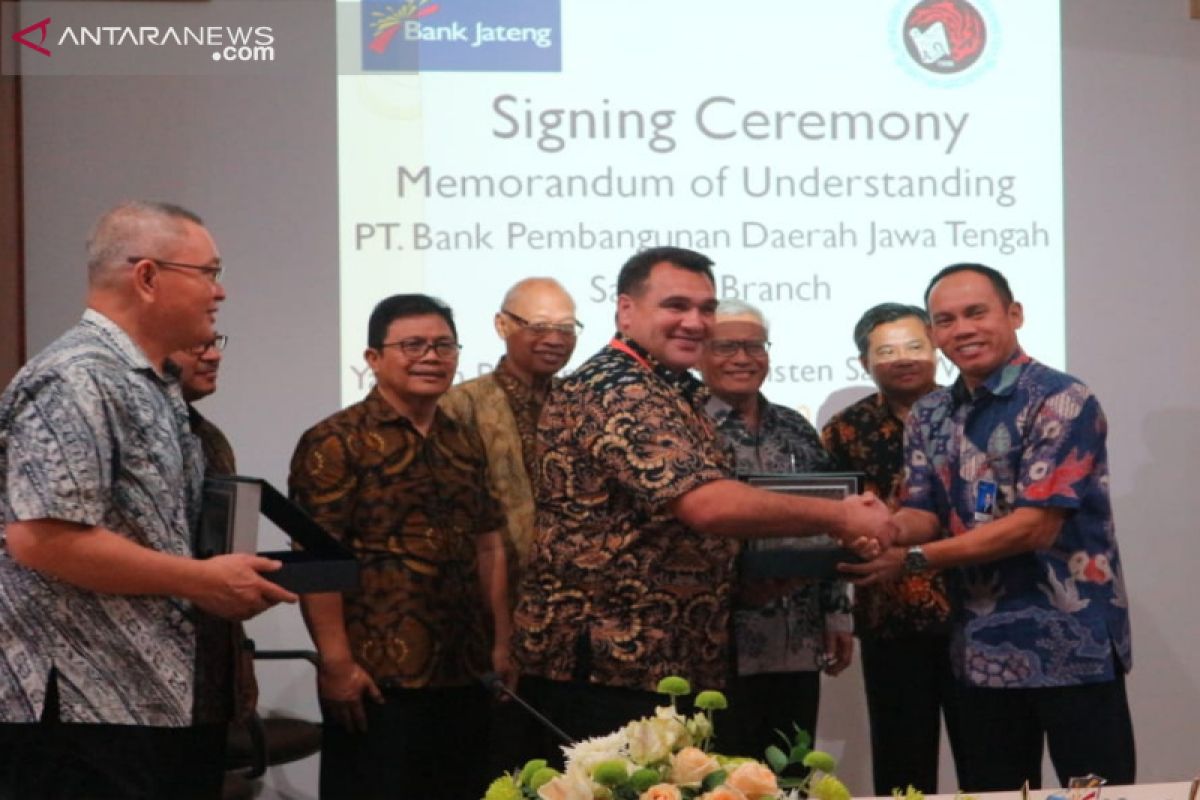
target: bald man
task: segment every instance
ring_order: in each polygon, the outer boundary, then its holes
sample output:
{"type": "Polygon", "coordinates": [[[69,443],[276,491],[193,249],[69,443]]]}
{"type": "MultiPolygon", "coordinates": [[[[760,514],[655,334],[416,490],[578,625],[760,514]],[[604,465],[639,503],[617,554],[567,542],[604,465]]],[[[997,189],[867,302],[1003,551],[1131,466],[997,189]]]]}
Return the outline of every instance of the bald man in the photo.
{"type": "Polygon", "coordinates": [[[0,797],[219,797],[223,768],[224,720],[209,714],[215,705],[204,689],[205,652],[198,635],[207,615],[240,621],[295,596],[262,577],[280,563],[244,553],[194,560],[191,547],[199,520],[203,462],[169,354],[213,341],[216,310],[225,298],[217,246],[197,215],[174,205],[136,202],[120,205],[101,218],[88,241],[88,307],[79,323],[29,362],[0,398],[0,754],[0,797]]]}
{"type": "Polygon", "coordinates": [[[555,279],[534,277],[520,281],[507,292],[494,320],[495,329],[507,349],[493,372],[453,387],[441,401],[444,411],[453,418],[480,431],[488,455],[490,488],[501,501],[508,523],[505,539],[510,575],[509,590],[516,590],[519,567],[525,562],[533,535],[534,504],[531,483],[535,453],[535,435],[539,416],[555,376],[570,359],[583,326],[576,320],[574,300],[555,279]]]}

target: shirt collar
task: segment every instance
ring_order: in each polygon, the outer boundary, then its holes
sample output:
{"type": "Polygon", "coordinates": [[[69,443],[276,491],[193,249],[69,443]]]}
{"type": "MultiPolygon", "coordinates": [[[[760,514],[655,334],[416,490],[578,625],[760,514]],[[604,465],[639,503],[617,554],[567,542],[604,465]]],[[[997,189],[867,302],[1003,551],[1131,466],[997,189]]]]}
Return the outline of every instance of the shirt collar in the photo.
{"type": "Polygon", "coordinates": [[[671,370],[661,363],[638,343],[623,333],[619,332],[613,337],[627,346],[645,362],[653,374],[681,393],[694,405],[705,405],[710,395],[706,386],[688,370],[678,371],[671,370]]]}
{"type": "MultiPolygon", "coordinates": [[[[740,412],[724,399],[714,394],[709,390],[710,396],[706,403],[705,408],[709,414],[719,426],[723,426],[727,421],[732,420],[744,426],[744,421],[740,412]]],[[[760,392],[757,397],[760,414],[760,426],[765,429],[773,419],[774,413],[774,408],[760,392]]]]}
{"type": "Polygon", "coordinates": [[[973,394],[967,387],[961,373],[951,388],[951,394],[956,404],[968,402],[985,393],[995,396],[1007,396],[1013,393],[1023,368],[1033,361],[1019,345],[1007,362],[987,377],[976,389],[973,394]]]}
{"type": "Polygon", "coordinates": [[[149,361],[145,353],[119,325],[101,312],[91,308],[86,308],[82,316],[81,323],[94,329],[119,358],[132,370],[148,371],[164,382],[172,382],[178,378],[178,370],[169,359],[164,363],[161,373],[149,361]]]}
{"type": "MultiPolygon", "coordinates": [[[[399,424],[415,431],[417,430],[409,418],[405,416],[389,403],[383,396],[378,386],[374,386],[363,401],[368,415],[379,423],[394,424],[399,424]]],[[[430,429],[431,432],[440,427],[456,427],[454,420],[443,412],[439,404],[435,410],[434,419],[430,429]]]]}

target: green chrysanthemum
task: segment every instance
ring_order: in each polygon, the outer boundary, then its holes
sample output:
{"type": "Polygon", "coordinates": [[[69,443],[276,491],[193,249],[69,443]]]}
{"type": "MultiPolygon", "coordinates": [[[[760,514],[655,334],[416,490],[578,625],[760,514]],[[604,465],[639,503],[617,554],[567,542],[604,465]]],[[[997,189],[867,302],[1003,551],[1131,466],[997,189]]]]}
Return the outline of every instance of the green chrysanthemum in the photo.
{"type": "Polygon", "coordinates": [[[925,794],[910,784],[906,790],[902,791],[895,787],[892,792],[893,797],[897,800],[924,800],[925,794]]]}
{"type": "Polygon", "coordinates": [[[838,779],[831,775],[825,775],[814,781],[809,790],[809,795],[820,800],[851,800],[851,796],[846,786],[838,779]]]}
{"type": "Polygon", "coordinates": [[[592,779],[600,785],[610,787],[615,786],[625,781],[629,775],[625,762],[616,759],[599,762],[592,771],[592,779]]]}
{"type": "Polygon", "coordinates": [[[536,791],[549,782],[560,775],[559,771],[549,767],[543,767],[533,772],[527,785],[532,789],[536,791]]]}
{"type": "Polygon", "coordinates": [[[803,759],[802,763],[809,768],[819,770],[826,773],[832,773],[836,771],[837,761],[829,754],[822,751],[810,751],[803,759]]]}
{"type": "Polygon", "coordinates": [[[662,778],[658,770],[643,767],[638,769],[629,776],[629,784],[640,794],[646,792],[649,788],[661,782],[662,778]]]}
{"type": "Polygon", "coordinates": [[[660,680],[657,686],[657,692],[663,694],[669,695],[673,697],[688,695],[691,691],[690,683],[684,678],[677,676],[669,676],[660,680]]]}
{"type": "Polygon", "coordinates": [[[495,779],[489,786],[484,796],[484,800],[522,800],[521,792],[519,788],[511,775],[506,774],[495,779]]]}
{"type": "Polygon", "coordinates": [[[696,707],[707,711],[718,710],[723,710],[728,708],[728,703],[724,694],[718,691],[708,690],[699,693],[695,699],[694,703],[696,707]]]}
{"type": "Polygon", "coordinates": [[[540,770],[548,766],[547,760],[543,759],[532,759],[527,762],[521,771],[517,780],[519,785],[529,785],[533,775],[540,770]]]}

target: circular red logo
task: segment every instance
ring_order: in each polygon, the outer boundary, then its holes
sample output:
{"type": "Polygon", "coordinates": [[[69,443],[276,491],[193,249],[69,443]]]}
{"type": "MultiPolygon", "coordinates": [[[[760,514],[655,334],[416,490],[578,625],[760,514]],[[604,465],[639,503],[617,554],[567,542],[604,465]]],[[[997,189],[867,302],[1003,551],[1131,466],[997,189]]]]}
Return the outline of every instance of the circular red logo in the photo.
{"type": "Polygon", "coordinates": [[[979,11],[967,0],[923,0],[913,7],[905,18],[901,34],[909,54],[922,67],[936,73],[947,74],[961,72],[975,63],[983,52],[987,38],[985,22],[979,11]]]}

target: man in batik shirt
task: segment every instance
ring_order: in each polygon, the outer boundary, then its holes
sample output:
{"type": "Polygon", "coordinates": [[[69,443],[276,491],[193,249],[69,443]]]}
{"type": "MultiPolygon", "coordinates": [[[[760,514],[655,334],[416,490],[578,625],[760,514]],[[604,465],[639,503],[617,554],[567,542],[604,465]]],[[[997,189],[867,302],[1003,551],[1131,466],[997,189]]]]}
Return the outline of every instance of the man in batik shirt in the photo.
{"type": "Polygon", "coordinates": [[[751,531],[760,536],[832,532],[849,540],[890,537],[885,506],[872,498],[854,497],[843,502],[785,495],[752,488],[730,478],[732,471],[704,407],[708,392],[687,370],[698,362],[711,331],[717,303],[710,259],[692,251],[669,247],[646,250],[627,261],[618,278],[617,334],[610,343],[550,393],[539,424],[536,537],[514,620],[514,652],[522,669],[524,691],[575,738],[604,734],[655,707],[657,681],[671,674],[687,676],[697,687],[723,687],[729,668],[728,626],[737,538],[751,531]]]}
{"type": "Polygon", "coordinates": [[[949,575],[956,613],[951,661],[961,682],[962,790],[974,791],[1009,789],[1026,781],[1039,788],[1044,741],[1061,782],[1093,771],[1120,785],[1135,781],[1135,751],[1124,677],[1131,665],[1129,614],[1109,499],[1105,417],[1093,393],[1076,379],[1034,361],[1021,350],[1016,335],[1024,316],[1003,275],[981,264],[955,264],[936,274],[925,293],[936,344],[961,371],[952,387],[936,390],[915,403],[906,426],[906,477],[901,510],[894,516],[900,531],[899,542],[868,564],[844,566],[870,584],[909,571],[958,567],[949,575]]]}
{"type": "Polygon", "coordinates": [[[489,487],[502,505],[506,519],[505,544],[510,590],[516,592],[520,565],[526,560],[533,536],[534,505],[531,478],[536,452],[535,433],[541,410],[554,379],[573,354],[581,324],[575,319],[575,302],[557,281],[550,278],[528,278],[517,283],[508,291],[494,320],[495,330],[504,341],[506,352],[491,373],[456,385],[441,399],[441,407],[450,417],[479,432],[487,453],[489,487]]]}
{"type": "Polygon", "coordinates": [[[242,620],[295,596],[261,576],[281,564],[245,553],[194,559],[193,544],[199,521],[203,462],[168,354],[211,341],[216,310],[224,299],[219,255],[212,237],[196,214],[168,203],[129,202],[101,217],[88,241],[88,307],[79,323],[35,357],[18,374],[0,400],[0,746],[0,797],[217,797],[221,789],[226,718],[217,717],[198,666],[210,657],[198,632],[206,615],[242,620]]]}
{"type": "MultiPolygon", "coordinates": [[[[875,795],[888,796],[894,788],[914,787],[926,793],[936,793],[943,711],[952,752],[960,750],[955,702],[955,688],[949,660],[950,610],[942,573],[927,571],[903,576],[896,581],[858,588],[854,604],[855,633],[859,635],[871,738],[875,795]]],[[[885,303],[867,310],[854,328],[854,339],[862,366],[870,374],[879,390],[847,407],[832,417],[821,433],[838,470],[863,472],[867,488],[896,507],[903,474],[903,432],[912,404],[935,388],[936,359],[926,312],[917,306],[885,303]]]]}
{"type": "MultiPolygon", "coordinates": [[[[778,739],[777,730],[791,731],[793,723],[815,738],[819,704],[821,669],[835,676],[848,666],[854,653],[848,587],[845,581],[747,578],[744,574],[737,584],[733,618],[735,645],[735,674],[728,687],[730,709],[722,715],[719,740],[722,751],[758,757],[778,739]]],[[[724,440],[732,447],[737,474],[769,473],[774,474],[830,471],[833,462],[811,424],[797,411],[768,401],[759,391],[770,369],[767,321],[756,307],[737,300],[725,300],[718,306],[713,338],[708,341],[700,366],[705,384],[713,395],[706,406],[724,440]]]]}
{"type": "Polygon", "coordinates": [[[486,459],[477,433],[450,419],[437,405],[456,374],[459,346],[450,308],[426,295],[392,295],[378,304],[369,318],[366,360],[377,381],[367,397],[317,424],[302,435],[292,459],[289,483],[293,497],[333,536],[353,551],[361,566],[361,588],[358,592],[309,594],[302,600],[307,622],[320,656],[318,688],[325,720],[320,779],[321,797],[392,798],[398,795],[443,800],[481,796],[485,786],[490,700],[479,679],[492,670],[513,684],[508,652],[510,635],[501,509],[487,488],[486,459]]]}

